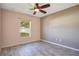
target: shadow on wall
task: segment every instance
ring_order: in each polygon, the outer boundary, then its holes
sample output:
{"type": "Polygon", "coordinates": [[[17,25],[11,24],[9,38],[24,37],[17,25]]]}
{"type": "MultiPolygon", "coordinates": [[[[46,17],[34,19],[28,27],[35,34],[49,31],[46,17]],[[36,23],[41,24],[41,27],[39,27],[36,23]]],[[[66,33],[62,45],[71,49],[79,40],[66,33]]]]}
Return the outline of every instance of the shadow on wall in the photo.
{"type": "Polygon", "coordinates": [[[78,47],[79,43],[79,5],[76,6],[71,8],[68,8],[68,9],[55,13],[56,14],[52,14],[48,16],[41,18],[42,20],[41,19],[42,24],[41,22],[42,26],[41,24],[42,28],[42,36],[41,34],[42,38],[43,39],[53,42],[64,45],[74,48],[79,49],[79,45],[78,47]]]}

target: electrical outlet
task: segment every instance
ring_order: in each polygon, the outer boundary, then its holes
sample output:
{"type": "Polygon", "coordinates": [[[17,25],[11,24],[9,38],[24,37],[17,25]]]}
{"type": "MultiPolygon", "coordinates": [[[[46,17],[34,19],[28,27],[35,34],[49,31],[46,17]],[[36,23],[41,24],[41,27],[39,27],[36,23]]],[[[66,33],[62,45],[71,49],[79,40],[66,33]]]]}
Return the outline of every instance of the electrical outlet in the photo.
{"type": "Polygon", "coordinates": [[[59,39],[59,43],[60,42],[63,40],[59,39]]]}
{"type": "Polygon", "coordinates": [[[56,38],[56,41],[58,41],[58,38],[56,38]]]}
{"type": "Polygon", "coordinates": [[[63,41],[59,38],[56,38],[57,43],[58,42],[59,42],[63,41]]]}

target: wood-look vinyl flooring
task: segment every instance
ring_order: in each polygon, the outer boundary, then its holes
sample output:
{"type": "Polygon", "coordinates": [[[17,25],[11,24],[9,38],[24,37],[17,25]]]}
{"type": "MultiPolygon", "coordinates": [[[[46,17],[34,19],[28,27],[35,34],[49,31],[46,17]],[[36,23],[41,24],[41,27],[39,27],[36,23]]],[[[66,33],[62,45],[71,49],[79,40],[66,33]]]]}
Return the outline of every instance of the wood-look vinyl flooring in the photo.
{"type": "Polygon", "coordinates": [[[39,41],[37,42],[30,43],[28,44],[24,44],[12,47],[4,48],[2,50],[0,54],[2,56],[79,56],[79,52],[65,48],[58,46],[47,43],[45,42],[39,41]]]}

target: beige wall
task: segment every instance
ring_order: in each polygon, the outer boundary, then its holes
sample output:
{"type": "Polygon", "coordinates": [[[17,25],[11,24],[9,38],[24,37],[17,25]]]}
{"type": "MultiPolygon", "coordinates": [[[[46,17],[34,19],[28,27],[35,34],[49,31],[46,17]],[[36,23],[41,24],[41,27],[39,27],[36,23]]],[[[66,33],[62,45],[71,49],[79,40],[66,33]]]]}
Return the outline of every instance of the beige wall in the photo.
{"type": "Polygon", "coordinates": [[[2,10],[2,28],[3,32],[2,30],[3,35],[3,39],[2,44],[3,42],[2,47],[2,48],[10,46],[12,46],[25,43],[36,41],[40,40],[40,18],[35,17],[23,14],[19,13],[6,10],[2,10]],[[20,19],[17,18],[25,18],[30,21],[31,21],[31,37],[28,37],[24,38],[20,37],[19,31],[20,29],[20,19]]]}
{"type": "Polygon", "coordinates": [[[1,7],[0,9],[0,51],[1,49],[1,7]]]}
{"type": "Polygon", "coordinates": [[[41,18],[42,29],[40,30],[42,30],[41,34],[42,32],[41,37],[41,38],[49,41],[64,45],[78,49],[79,49],[79,5],[75,7],[74,7],[61,11],[54,14],[52,14],[48,16],[41,18]]]}

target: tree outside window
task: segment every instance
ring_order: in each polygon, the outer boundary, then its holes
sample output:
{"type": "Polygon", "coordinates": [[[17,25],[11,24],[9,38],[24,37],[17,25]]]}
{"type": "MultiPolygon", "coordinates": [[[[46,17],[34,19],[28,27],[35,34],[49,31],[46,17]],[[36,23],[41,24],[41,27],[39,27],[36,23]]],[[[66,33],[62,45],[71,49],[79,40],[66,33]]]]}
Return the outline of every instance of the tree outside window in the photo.
{"type": "Polygon", "coordinates": [[[25,19],[23,20],[21,20],[20,25],[20,33],[21,37],[25,37],[30,36],[31,33],[30,32],[31,28],[30,30],[31,22],[25,19]]]}

